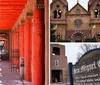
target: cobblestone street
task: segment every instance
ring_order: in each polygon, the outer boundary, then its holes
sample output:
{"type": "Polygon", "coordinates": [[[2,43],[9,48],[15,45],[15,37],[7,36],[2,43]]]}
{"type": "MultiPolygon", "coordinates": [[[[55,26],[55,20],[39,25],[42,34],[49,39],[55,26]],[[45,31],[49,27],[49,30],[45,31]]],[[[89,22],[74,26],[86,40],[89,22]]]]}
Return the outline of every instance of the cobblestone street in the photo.
{"type": "Polygon", "coordinates": [[[7,61],[1,61],[0,59],[0,85],[31,85],[31,83],[29,82],[24,82],[26,81],[22,82],[21,79],[20,81],[19,74],[15,72],[16,71],[11,72],[11,66],[9,62],[7,61]]]}

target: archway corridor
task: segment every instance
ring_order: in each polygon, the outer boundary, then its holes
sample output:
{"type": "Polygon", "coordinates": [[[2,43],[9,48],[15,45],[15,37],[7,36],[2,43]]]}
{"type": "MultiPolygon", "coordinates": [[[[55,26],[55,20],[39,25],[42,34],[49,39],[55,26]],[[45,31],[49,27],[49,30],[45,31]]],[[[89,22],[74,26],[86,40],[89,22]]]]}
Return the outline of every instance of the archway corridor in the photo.
{"type": "Polygon", "coordinates": [[[49,21],[48,17],[49,1],[47,0],[1,0],[0,3],[0,85],[49,85],[49,59],[48,55],[49,49],[48,50],[49,44],[49,38],[48,19],[49,21]]]}

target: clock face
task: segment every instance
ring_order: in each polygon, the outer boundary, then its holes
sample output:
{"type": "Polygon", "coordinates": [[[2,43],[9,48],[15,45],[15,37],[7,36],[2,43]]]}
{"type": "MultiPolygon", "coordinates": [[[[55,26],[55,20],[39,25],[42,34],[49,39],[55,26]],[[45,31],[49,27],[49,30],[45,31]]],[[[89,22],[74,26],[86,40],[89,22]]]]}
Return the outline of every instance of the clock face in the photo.
{"type": "Polygon", "coordinates": [[[76,27],[80,27],[82,24],[83,23],[81,19],[76,19],[74,22],[74,23],[76,27]]]}

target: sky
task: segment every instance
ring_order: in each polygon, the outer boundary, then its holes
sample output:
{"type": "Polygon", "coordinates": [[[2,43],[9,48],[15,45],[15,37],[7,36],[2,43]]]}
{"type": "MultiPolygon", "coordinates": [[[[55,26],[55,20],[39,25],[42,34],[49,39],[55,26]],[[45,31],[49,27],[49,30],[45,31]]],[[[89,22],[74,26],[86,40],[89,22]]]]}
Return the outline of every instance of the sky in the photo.
{"type": "MultiPolygon", "coordinates": [[[[79,52],[84,54],[81,48],[80,47],[81,45],[86,44],[92,44],[93,45],[97,43],[59,43],[60,45],[64,45],[65,47],[65,56],[67,56],[68,62],[72,62],[74,65],[77,61],[77,57],[79,57],[77,55],[79,52]]],[[[98,43],[99,44],[100,46],[100,43],[98,43]]]]}
{"type": "Polygon", "coordinates": [[[82,52],[81,48],[80,50],[80,45],[83,45],[80,43],[70,43],[68,44],[64,43],[60,43],[61,45],[65,45],[65,55],[67,56],[68,62],[72,62],[74,65],[77,61],[77,56],[78,52],[82,52]]]}
{"type": "MultiPolygon", "coordinates": [[[[86,9],[88,9],[87,5],[88,7],[88,1],[90,0],[79,0],[79,3],[86,9]]],[[[70,10],[77,2],[77,0],[67,0],[68,2],[68,6],[70,10]]],[[[51,1],[53,0],[49,0],[49,3],[53,2],[51,1]]]]}

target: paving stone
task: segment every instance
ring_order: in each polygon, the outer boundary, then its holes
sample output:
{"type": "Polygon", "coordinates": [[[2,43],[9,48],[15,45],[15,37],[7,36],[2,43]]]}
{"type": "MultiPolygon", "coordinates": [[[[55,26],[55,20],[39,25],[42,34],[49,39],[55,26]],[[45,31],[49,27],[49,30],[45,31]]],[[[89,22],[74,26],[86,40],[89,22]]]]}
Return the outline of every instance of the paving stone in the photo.
{"type": "Polygon", "coordinates": [[[32,85],[32,83],[31,82],[21,81],[19,77],[19,73],[18,73],[15,71],[11,72],[11,65],[10,67],[11,64],[7,61],[0,61],[0,85],[32,85]]]}

